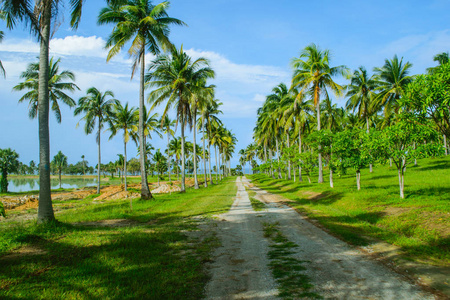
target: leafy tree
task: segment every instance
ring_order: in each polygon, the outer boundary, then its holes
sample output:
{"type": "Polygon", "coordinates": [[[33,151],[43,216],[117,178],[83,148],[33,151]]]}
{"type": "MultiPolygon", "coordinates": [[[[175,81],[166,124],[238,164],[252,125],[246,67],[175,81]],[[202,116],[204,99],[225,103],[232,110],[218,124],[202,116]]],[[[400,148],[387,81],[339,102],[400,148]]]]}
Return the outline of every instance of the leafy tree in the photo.
{"type": "Polygon", "coordinates": [[[29,168],[28,173],[32,175],[34,175],[36,168],[36,164],[32,159],[29,164],[29,168]]]}
{"type": "Polygon", "coordinates": [[[402,100],[402,105],[419,112],[423,116],[431,118],[435,123],[438,129],[444,136],[444,147],[447,152],[446,138],[450,136],[450,63],[447,63],[435,68],[433,72],[429,74],[421,75],[416,76],[407,89],[405,95],[402,100]]]}
{"type": "MultiPolygon", "coordinates": [[[[292,61],[292,66],[294,70],[294,74],[292,80],[292,86],[300,88],[300,92],[308,91],[312,96],[314,100],[314,105],[316,109],[317,121],[317,130],[321,131],[320,114],[320,94],[327,95],[327,88],[333,91],[338,96],[342,95],[343,91],[343,87],[333,81],[333,77],[338,75],[347,76],[347,68],[343,66],[330,67],[329,62],[330,58],[330,54],[329,50],[320,50],[315,44],[311,44],[304,49],[300,54],[299,58],[294,58],[292,61]]],[[[323,180],[322,157],[320,152],[318,156],[319,175],[318,182],[322,184],[323,180]]]]}
{"type": "MultiPolygon", "coordinates": [[[[114,24],[115,26],[107,41],[106,47],[110,49],[107,57],[107,61],[120,52],[128,42],[132,42],[128,51],[129,55],[133,58],[132,77],[139,66],[140,68],[139,120],[139,142],[142,155],[145,147],[143,114],[144,106],[144,89],[145,57],[146,51],[156,56],[160,51],[160,47],[167,48],[172,47],[168,37],[170,30],[170,25],[184,25],[184,23],[178,19],[169,17],[166,11],[169,7],[169,2],[166,1],[154,6],[149,0],[128,0],[126,1],[116,1],[119,3],[110,3],[108,7],[102,9],[97,20],[99,24],[114,24]]],[[[147,178],[145,168],[145,157],[141,155],[140,159],[141,171],[141,199],[151,199],[152,196],[148,186],[147,178]]]]}
{"type": "Polygon", "coordinates": [[[334,187],[333,174],[336,169],[336,163],[333,159],[333,144],[335,135],[332,131],[328,129],[328,130],[317,131],[313,132],[308,136],[307,141],[310,146],[317,152],[321,151],[320,152],[324,158],[329,168],[330,174],[329,176],[330,186],[332,189],[334,187]]]}
{"type": "Polygon", "coordinates": [[[55,167],[56,168],[59,175],[59,185],[61,189],[61,176],[63,169],[67,167],[68,163],[67,160],[67,156],[65,156],[60,150],[54,157],[52,161],[52,163],[55,167]]]}
{"type": "Polygon", "coordinates": [[[12,173],[17,172],[17,171],[19,167],[19,163],[18,159],[19,155],[13,150],[9,149],[11,148],[8,148],[4,149],[0,149],[0,170],[1,174],[0,187],[0,192],[3,193],[7,193],[8,191],[8,178],[7,180],[8,173],[12,173]]]}
{"type": "Polygon", "coordinates": [[[307,151],[298,154],[298,161],[299,161],[303,171],[304,171],[308,179],[308,182],[311,183],[311,175],[313,171],[317,166],[317,161],[315,153],[311,151],[307,151]]]}
{"type": "Polygon", "coordinates": [[[155,168],[158,174],[158,186],[159,184],[159,180],[162,179],[162,174],[166,172],[168,169],[167,164],[167,160],[165,156],[160,152],[160,149],[158,149],[153,156],[153,160],[155,163],[155,168]]]}
{"type": "Polygon", "coordinates": [[[357,189],[361,190],[361,169],[368,166],[369,164],[373,163],[373,155],[374,151],[372,149],[369,136],[364,130],[358,129],[354,129],[352,130],[347,130],[337,133],[335,138],[333,141],[333,152],[337,157],[339,163],[343,165],[344,168],[353,168],[356,172],[356,179],[357,189]]]}
{"type": "Polygon", "coordinates": [[[429,74],[433,74],[439,67],[445,64],[448,64],[450,60],[450,56],[449,52],[443,52],[438,54],[433,57],[433,61],[439,62],[437,67],[432,67],[427,69],[427,71],[429,74]]]}
{"type": "MultiPolygon", "coordinates": [[[[66,91],[73,92],[79,89],[77,85],[70,81],[75,81],[75,76],[71,71],[65,70],[60,72],[59,67],[60,59],[55,60],[52,56],[49,63],[49,80],[48,84],[49,92],[49,98],[51,101],[51,108],[55,114],[58,123],[61,123],[61,113],[58,101],[60,99],[63,103],[72,108],[76,105],[75,101],[64,92],[66,91]]],[[[37,117],[38,109],[39,83],[39,63],[31,63],[24,72],[19,77],[26,80],[13,87],[13,91],[18,91],[29,90],[19,99],[19,103],[25,101],[29,101],[29,115],[30,119],[34,119],[37,117]]]]}
{"type": "Polygon", "coordinates": [[[113,92],[109,90],[103,93],[93,86],[87,90],[87,95],[79,99],[77,107],[74,112],[75,116],[84,113],[84,117],[81,119],[85,121],[84,130],[86,134],[92,133],[97,125],[97,134],[96,139],[98,146],[98,167],[97,171],[98,173],[97,194],[100,194],[100,177],[101,155],[101,131],[105,122],[109,123],[110,127],[112,127],[111,121],[111,117],[113,114],[113,107],[118,101],[114,97],[113,92]],[[109,97],[113,99],[108,99],[109,97]]]}
{"type": "Polygon", "coordinates": [[[442,147],[434,143],[429,143],[425,142],[435,139],[437,133],[432,127],[421,123],[412,114],[404,115],[397,123],[385,129],[376,135],[372,140],[377,157],[385,160],[391,157],[398,170],[400,197],[404,199],[404,176],[407,165],[416,159],[431,156],[439,156],[442,152],[442,147]]]}

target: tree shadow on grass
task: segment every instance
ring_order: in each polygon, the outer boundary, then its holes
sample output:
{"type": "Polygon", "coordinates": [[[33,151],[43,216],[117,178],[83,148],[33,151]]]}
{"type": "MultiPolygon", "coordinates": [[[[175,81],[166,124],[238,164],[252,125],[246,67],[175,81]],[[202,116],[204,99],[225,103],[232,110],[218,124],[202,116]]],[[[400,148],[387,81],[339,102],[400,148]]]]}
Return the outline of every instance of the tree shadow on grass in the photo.
{"type": "Polygon", "coordinates": [[[18,256],[1,258],[2,274],[8,279],[1,280],[0,297],[6,296],[5,291],[10,298],[18,298],[25,295],[26,298],[53,298],[116,299],[198,299],[202,297],[203,285],[207,278],[202,272],[201,261],[192,254],[180,255],[180,251],[189,251],[188,246],[181,246],[186,237],[176,230],[152,230],[143,231],[103,227],[77,227],[61,224],[67,227],[68,233],[67,238],[56,239],[47,239],[33,234],[23,237],[29,248],[43,249],[37,255],[25,252],[18,256]],[[81,242],[86,235],[94,238],[88,242],[81,242]]]}
{"type": "Polygon", "coordinates": [[[438,160],[436,161],[431,161],[429,164],[429,166],[416,168],[419,171],[424,171],[435,170],[450,169],[450,161],[448,160],[438,160]]]}
{"type": "MultiPolygon", "coordinates": [[[[418,189],[412,189],[407,187],[406,185],[405,190],[406,198],[414,197],[421,196],[419,197],[428,196],[441,196],[450,195],[450,187],[430,187],[418,189]]],[[[450,196],[446,199],[450,201],[450,196]]]]}

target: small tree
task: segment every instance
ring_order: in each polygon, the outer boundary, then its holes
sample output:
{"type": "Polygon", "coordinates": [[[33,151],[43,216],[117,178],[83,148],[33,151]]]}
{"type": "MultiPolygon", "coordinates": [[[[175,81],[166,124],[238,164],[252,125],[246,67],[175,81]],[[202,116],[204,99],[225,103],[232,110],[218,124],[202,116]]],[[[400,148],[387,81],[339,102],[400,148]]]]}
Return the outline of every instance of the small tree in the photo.
{"type": "Polygon", "coordinates": [[[309,151],[305,152],[299,153],[297,155],[297,160],[300,161],[300,164],[302,168],[302,171],[305,171],[305,173],[308,179],[309,183],[311,183],[311,176],[312,172],[317,166],[317,156],[313,152],[309,151]]]}
{"type": "Polygon", "coordinates": [[[404,199],[404,175],[406,170],[406,166],[416,159],[425,157],[441,155],[443,151],[443,147],[434,143],[428,143],[426,142],[437,138],[437,132],[430,126],[419,123],[419,120],[410,115],[401,119],[398,123],[387,128],[383,131],[376,134],[372,141],[376,149],[377,156],[384,160],[391,158],[397,168],[398,172],[400,193],[400,197],[404,199]]]}
{"type": "Polygon", "coordinates": [[[19,162],[18,159],[19,155],[13,150],[9,148],[5,149],[0,149],[0,170],[1,174],[0,187],[0,192],[2,193],[6,193],[8,192],[7,187],[8,189],[8,181],[7,177],[9,172],[10,173],[17,172],[19,166],[19,162]]]}
{"type": "Polygon", "coordinates": [[[368,134],[364,130],[358,129],[354,129],[352,130],[346,130],[336,134],[333,144],[333,151],[337,158],[337,164],[342,164],[346,167],[352,167],[356,172],[356,179],[357,189],[361,190],[361,169],[370,165],[373,161],[370,139],[368,134]]]}
{"type": "Polygon", "coordinates": [[[67,156],[65,156],[60,150],[54,157],[52,161],[52,163],[56,169],[59,175],[59,188],[61,188],[61,178],[62,170],[67,167],[68,163],[67,162],[67,156]]]}
{"type": "Polygon", "coordinates": [[[320,131],[314,131],[308,136],[307,141],[313,149],[321,154],[329,168],[329,172],[330,187],[332,188],[334,187],[333,178],[333,173],[335,170],[335,164],[332,158],[333,158],[332,154],[334,134],[331,130],[324,130],[320,131]]]}

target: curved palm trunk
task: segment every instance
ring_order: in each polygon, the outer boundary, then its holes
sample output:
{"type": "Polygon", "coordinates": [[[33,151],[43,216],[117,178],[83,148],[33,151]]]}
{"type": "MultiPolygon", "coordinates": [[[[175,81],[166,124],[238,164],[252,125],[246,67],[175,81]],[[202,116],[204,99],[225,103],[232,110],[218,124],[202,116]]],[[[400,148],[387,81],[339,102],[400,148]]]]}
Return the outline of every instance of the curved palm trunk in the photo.
{"type": "MultiPolygon", "coordinates": [[[[320,150],[321,152],[322,146],[320,145],[317,147],[319,148],[318,159],[318,166],[319,170],[318,179],[318,183],[322,183],[324,182],[323,177],[322,154],[321,156],[320,150]]],[[[319,98],[317,94],[317,103],[316,107],[317,113],[317,128],[319,132],[321,130],[320,117],[320,111],[319,98]]]]}
{"type": "Polygon", "coordinates": [[[202,116],[202,120],[203,138],[203,154],[204,172],[204,187],[207,187],[207,178],[206,165],[205,142],[206,137],[205,136],[204,123],[204,119],[202,116]]]}
{"type": "Polygon", "coordinates": [[[181,151],[182,149],[181,158],[181,192],[185,192],[185,150],[184,131],[184,116],[181,116],[181,151]]]}
{"type": "Polygon", "coordinates": [[[144,123],[143,113],[144,109],[144,85],[145,63],[145,50],[144,46],[141,50],[141,54],[140,79],[139,104],[139,135],[140,159],[141,181],[141,199],[146,200],[151,199],[152,195],[149,189],[146,170],[145,165],[145,158],[146,154],[145,149],[144,123]]]}
{"type": "Polygon", "coordinates": [[[212,178],[211,165],[211,148],[210,141],[208,138],[208,147],[209,155],[208,159],[209,169],[209,178],[210,184],[213,184],[212,178]]]}
{"type": "Polygon", "coordinates": [[[124,175],[124,190],[127,191],[127,151],[126,144],[128,143],[124,142],[124,173],[123,171],[124,175]]]}
{"type": "Polygon", "coordinates": [[[40,158],[39,169],[39,181],[40,185],[39,192],[38,223],[51,221],[55,219],[52,204],[51,196],[50,173],[50,156],[49,133],[49,93],[48,89],[49,63],[49,42],[50,34],[51,6],[50,1],[46,1],[45,4],[42,21],[44,22],[41,34],[40,48],[39,67],[38,114],[39,120],[39,154],[40,158]]]}
{"type": "Polygon", "coordinates": [[[193,156],[194,174],[194,188],[197,189],[199,188],[197,176],[197,165],[196,146],[196,119],[197,113],[196,115],[196,110],[195,108],[193,115],[194,113],[194,123],[193,142],[193,156]]]}

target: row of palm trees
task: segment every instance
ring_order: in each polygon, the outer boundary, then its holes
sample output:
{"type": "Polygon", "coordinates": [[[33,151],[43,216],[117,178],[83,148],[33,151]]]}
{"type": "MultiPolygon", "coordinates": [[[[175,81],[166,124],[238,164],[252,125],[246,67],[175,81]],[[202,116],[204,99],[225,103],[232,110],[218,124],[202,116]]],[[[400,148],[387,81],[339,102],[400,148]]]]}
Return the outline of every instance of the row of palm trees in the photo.
{"type": "MultiPolygon", "coordinates": [[[[172,107],[176,108],[177,121],[181,129],[181,141],[184,145],[184,126],[195,127],[196,112],[204,110],[208,103],[213,104],[213,85],[207,85],[207,79],[213,78],[214,74],[207,61],[203,58],[193,61],[181,48],[177,50],[169,40],[170,27],[174,25],[186,25],[183,21],[169,16],[167,12],[169,5],[168,1],[154,5],[148,0],[106,0],[106,7],[101,10],[98,17],[98,25],[110,24],[114,26],[106,44],[108,49],[107,62],[129,45],[127,53],[133,60],[131,78],[138,69],[140,77],[139,100],[139,116],[138,131],[141,173],[141,199],[152,199],[148,184],[145,169],[145,122],[144,107],[146,86],[158,88],[151,93],[149,99],[153,104],[152,108],[165,103],[164,118],[172,107]],[[145,76],[146,65],[145,58],[148,52],[158,57],[151,63],[150,72],[145,76]],[[161,54],[161,50],[170,51],[171,55],[165,53],[161,54]]],[[[49,93],[50,72],[49,47],[51,32],[57,28],[58,16],[63,10],[64,6],[70,7],[71,17],[70,24],[73,29],[77,28],[80,21],[84,0],[72,0],[67,2],[60,0],[1,0],[0,5],[0,15],[9,29],[13,29],[20,23],[25,24],[40,43],[40,50],[37,80],[37,89],[34,115],[39,117],[39,143],[40,155],[39,172],[40,182],[38,222],[52,221],[54,216],[51,200],[50,176],[49,115],[49,93]]],[[[85,132],[93,132],[97,117],[98,140],[100,147],[100,136],[103,120],[98,110],[111,109],[101,106],[94,109],[95,101],[99,104],[100,99],[109,104],[114,103],[112,92],[102,93],[95,88],[90,88],[86,96],[79,100],[76,114],[85,113],[85,132]]],[[[220,139],[213,132],[213,123],[208,125],[207,116],[201,115],[202,128],[208,128],[208,139],[216,142],[225,162],[234,150],[235,139],[232,134],[221,126],[223,134],[220,139]]],[[[182,191],[185,191],[184,172],[182,172],[182,191]]],[[[182,168],[184,171],[184,149],[182,155],[182,168]]],[[[75,103],[66,103],[73,107],[75,103]]]]}
{"type": "MultiPolygon", "coordinates": [[[[368,132],[373,128],[385,128],[395,123],[398,117],[405,109],[401,104],[400,99],[405,95],[407,87],[414,79],[410,74],[412,64],[394,56],[392,60],[386,59],[384,65],[380,68],[374,68],[372,76],[362,65],[352,73],[346,66],[330,66],[330,54],[328,50],[322,50],[312,43],[302,51],[299,57],[292,60],[293,75],[290,88],[282,83],[273,88],[272,94],[268,95],[262,107],[258,109],[258,113],[254,136],[255,142],[239,152],[241,165],[251,161],[257,157],[266,162],[276,156],[276,160],[280,163],[282,149],[289,149],[293,144],[297,144],[299,153],[305,150],[303,139],[311,132],[326,129],[336,132],[342,131],[347,128],[364,128],[368,132]],[[332,103],[330,92],[337,97],[345,96],[347,101],[344,109],[332,103]],[[344,86],[339,84],[335,81],[338,76],[350,80],[349,84],[344,86]]],[[[323,183],[323,170],[321,146],[319,142],[317,153],[318,182],[323,183]]],[[[448,62],[448,53],[437,54],[435,60],[441,65],[448,62]]],[[[291,179],[291,166],[288,160],[286,168],[286,177],[291,179]]],[[[302,180],[302,172],[301,165],[297,164],[300,182],[302,180]]],[[[278,178],[282,176],[280,167],[278,169],[278,178]]],[[[444,132],[444,143],[446,143],[446,137],[444,132]]],[[[429,72],[435,69],[430,67],[429,72]]],[[[372,164],[369,171],[372,172],[372,164]]]]}

